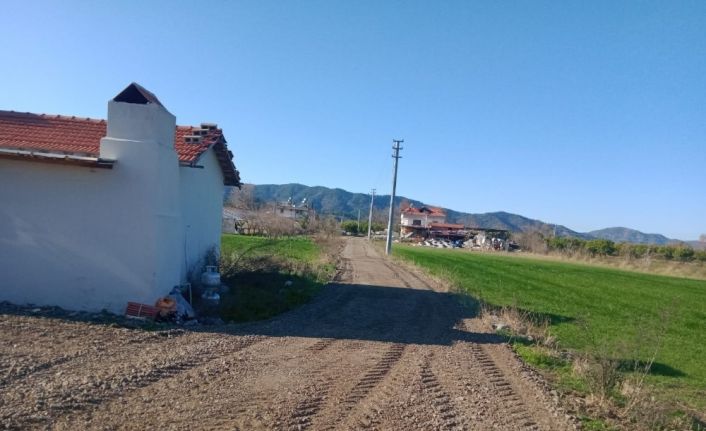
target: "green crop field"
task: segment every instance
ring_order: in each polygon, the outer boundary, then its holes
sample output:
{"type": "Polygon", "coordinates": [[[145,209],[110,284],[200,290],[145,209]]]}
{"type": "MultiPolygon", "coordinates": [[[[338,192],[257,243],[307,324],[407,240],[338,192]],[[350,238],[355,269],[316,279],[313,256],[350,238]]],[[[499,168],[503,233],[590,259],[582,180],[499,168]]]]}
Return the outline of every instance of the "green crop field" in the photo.
{"type": "Polygon", "coordinates": [[[454,250],[441,250],[401,246],[395,248],[395,255],[423,267],[433,274],[447,279],[463,291],[494,306],[513,306],[547,317],[551,323],[550,330],[562,347],[580,352],[599,347],[605,351],[625,355],[630,352],[623,346],[630,346],[641,355],[646,355],[655,346],[655,340],[661,338],[662,342],[648,381],[659,395],[702,411],[706,410],[706,281],[645,274],[593,266],[492,254],[476,253],[454,250]]]}

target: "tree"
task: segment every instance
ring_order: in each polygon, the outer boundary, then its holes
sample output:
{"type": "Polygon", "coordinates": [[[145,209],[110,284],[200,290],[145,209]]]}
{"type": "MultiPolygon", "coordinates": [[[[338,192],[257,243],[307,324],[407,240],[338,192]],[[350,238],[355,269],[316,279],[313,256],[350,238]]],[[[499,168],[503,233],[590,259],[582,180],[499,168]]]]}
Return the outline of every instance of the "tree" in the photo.
{"type": "Polygon", "coordinates": [[[587,241],[585,247],[589,254],[593,256],[597,255],[604,256],[609,256],[614,255],[617,249],[614,242],[609,240],[603,239],[597,239],[593,240],[587,241]]]}
{"type": "Polygon", "coordinates": [[[260,209],[260,204],[254,196],[254,185],[250,184],[243,184],[241,190],[233,189],[227,199],[226,205],[229,206],[244,210],[255,211],[260,209]]]}
{"type": "Polygon", "coordinates": [[[354,235],[358,234],[358,222],[354,220],[347,220],[341,223],[341,229],[342,229],[346,232],[354,235]]]}

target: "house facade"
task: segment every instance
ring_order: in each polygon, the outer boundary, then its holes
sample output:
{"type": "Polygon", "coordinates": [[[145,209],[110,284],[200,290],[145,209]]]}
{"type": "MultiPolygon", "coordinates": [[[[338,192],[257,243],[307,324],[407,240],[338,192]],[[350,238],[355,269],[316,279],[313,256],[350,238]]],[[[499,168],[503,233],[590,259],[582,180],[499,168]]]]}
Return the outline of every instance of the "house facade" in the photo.
{"type": "Polygon", "coordinates": [[[22,304],[57,305],[68,309],[123,312],[128,301],[151,303],[200,271],[207,253],[220,247],[223,185],[240,186],[240,180],[222,132],[214,123],[195,127],[176,126],[176,119],[152,93],[133,83],[109,102],[107,120],[96,120],[71,117],[0,111],[0,271],[3,275],[0,299],[22,304]]]}
{"type": "Polygon", "coordinates": [[[402,237],[416,236],[420,236],[429,229],[432,224],[441,224],[445,223],[446,217],[446,213],[439,208],[424,206],[418,208],[413,206],[401,209],[401,220],[400,227],[402,237]]]}
{"type": "Polygon", "coordinates": [[[296,220],[299,220],[309,218],[312,214],[313,211],[305,199],[298,205],[294,203],[291,197],[285,202],[277,202],[275,205],[275,216],[296,220]]]}

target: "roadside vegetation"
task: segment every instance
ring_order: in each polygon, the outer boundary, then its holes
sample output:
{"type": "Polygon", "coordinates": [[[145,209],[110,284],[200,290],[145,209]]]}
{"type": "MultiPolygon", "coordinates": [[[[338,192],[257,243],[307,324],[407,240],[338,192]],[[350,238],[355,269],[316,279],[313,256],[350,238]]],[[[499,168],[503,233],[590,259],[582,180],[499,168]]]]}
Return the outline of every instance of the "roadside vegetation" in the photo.
{"type": "Polygon", "coordinates": [[[565,260],[580,261],[637,271],[694,278],[706,279],[706,249],[696,249],[685,243],[662,245],[619,243],[603,239],[586,240],[572,237],[557,237],[536,231],[512,235],[523,250],[534,254],[558,258],[565,260]]]}
{"type": "Polygon", "coordinates": [[[334,276],[338,242],[335,237],[323,235],[315,236],[273,237],[234,235],[227,234],[222,236],[222,247],[220,261],[220,268],[223,283],[229,287],[228,292],[222,294],[219,310],[220,317],[225,321],[241,322],[265,319],[289,310],[307,302],[334,276]]]}
{"type": "Polygon", "coordinates": [[[676,428],[697,429],[703,425],[691,416],[703,418],[706,407],[706,333],[703,329],[706,318],[706,281],[638,273],[603,267],[502,255],[407,247],[396,247],[395,255],[426,269],[432,274],[448,281],[461,292],[468,294],[480,302],[489,323],[512,338],[515,350],[527,362],[548,374],[561,394],[578,395],[572,409],[581,416],[607,418],[605,422],[586,419],[588,429],[600,429],[607,424],[644,429],[676,428]]]}
{"type": "MultiPolygon", "coordinates": [[[[355,220],[346,220],[341,223],[341,230],[351,235],[367,235],[368,231],[368,221],[366,220],[359,223],[355,220]]],[[[371,228],[371,232],[377,232],[385,230],[386,228],[385,224],[381,222],[377,222],[373,221],[371,228]]]]}

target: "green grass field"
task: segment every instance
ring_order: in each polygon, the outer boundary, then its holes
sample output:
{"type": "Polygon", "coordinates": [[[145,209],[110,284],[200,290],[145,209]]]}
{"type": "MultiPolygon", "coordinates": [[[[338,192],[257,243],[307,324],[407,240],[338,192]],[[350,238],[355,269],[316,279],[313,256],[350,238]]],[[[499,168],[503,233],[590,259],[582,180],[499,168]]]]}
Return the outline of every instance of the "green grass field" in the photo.
{"type": "Polygon", "coordinates": [[[289,237],[273,239],[264,237],[236,235],[226,234],[222,236],[221,255],[239,254],[247,251],[249,256],[274,256],[295,262],[305,262],[312,263],[319,258],[321,250],[309,237],[289,237]]]}
{"type": "Polygon", "coordinates": [[[706,281],[645,274],[585,265],[500,255],[401,246],[395,248],[395,255],[425,268],[433,274],[447,279],[467,293],[492,305],[503,306],[510,305],[545,316],[551,321],[551,333],[558,338],[561,347],[581,351],[598,348],[624,355],[633,350],[644,356],[651,350],[656,336],[663,334],[663,343],[648,381],[664,399],[675,399],[701,411],[706,410],[706,281]]]}
{"type": "Polygon", "coordinates": [[[324,250],[310,238],[306,237],[271,238],[236,235],[222,235],[221,270],[224,274],[224,282],[230,286],[230,292],[223,295],[219,314],[226,321],[242,322],[266,319],[296,307],[309,301],[321,288],[335,270],[334,264],[324,261],[324,250]]]}

